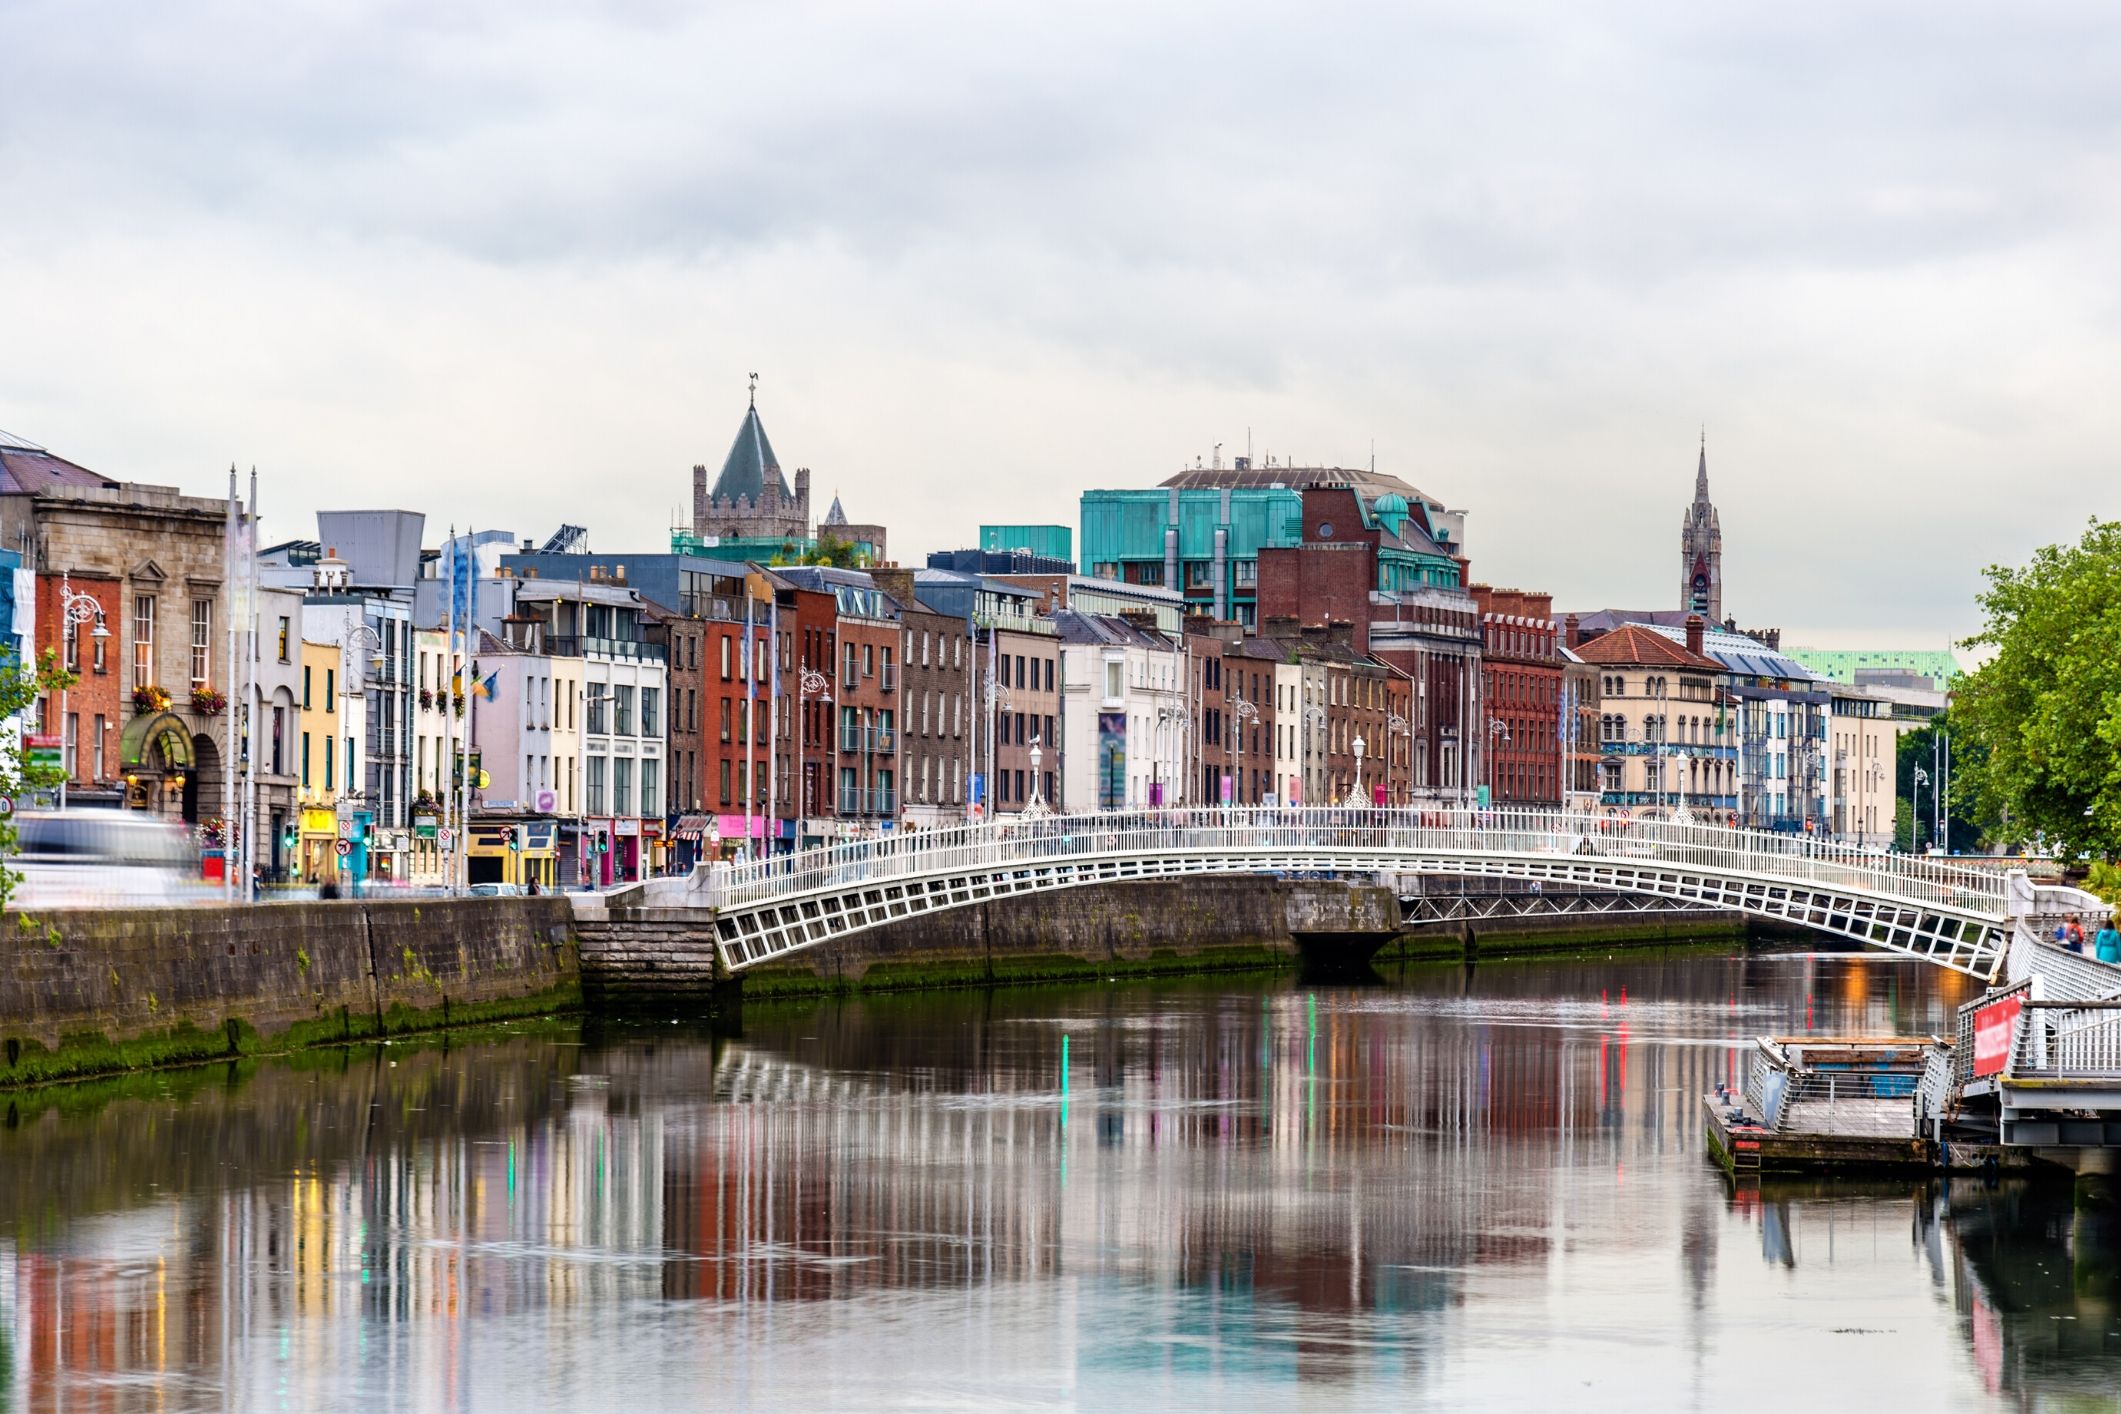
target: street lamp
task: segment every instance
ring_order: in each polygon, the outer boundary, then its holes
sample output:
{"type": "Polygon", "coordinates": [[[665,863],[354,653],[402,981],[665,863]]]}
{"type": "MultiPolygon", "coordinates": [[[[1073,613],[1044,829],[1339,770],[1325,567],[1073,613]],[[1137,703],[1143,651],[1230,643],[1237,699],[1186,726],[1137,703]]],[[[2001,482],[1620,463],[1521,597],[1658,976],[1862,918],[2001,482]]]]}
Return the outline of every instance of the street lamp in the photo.
{"type": "Polygon", "coordinates": [[[1488,765],[1490,777],[1490,806],[1499,803],[1499,783],[1496,746],[1498,742],[1507,743],[1512,739],[1508,722],[1500,717],[1489,721],[1490,750],[1488,754],[1488,765]]]}
{"type": "Polygon", "coordinates": [[[1237,724],[1237,747],[1234,772],[1236,778],[1234,794],[1236,803],[1242,805],[1244,790],[1242,761],[1245,733],[1245,722],[1256,719],[1258,714],[1254,704],[1240,695],[1233,694],[1229,699],[1237,724]]]}
{"type": "Polygon", "coordinates": [[[1359,806],[1365,803],[1362,791],[1362,764],[1365,753],[1366,743],[1359,731],[1350,743],[1355,763],[1353,779],[1346,802],[1350,806],[1359,806]]]}
{"type": "MultiPolygon", "coordinates": [[[[815,699],[827,704],[832,702],[829,677],[819,670],[805,666],[800,673],[800,701],[805,702],[815,699]]],[[[803,728],[807,724],[799,721],[797,730],[799,758],[798,767],[802,793],[809,798],[807,771],[807,738],[803,728]]],[[[799,807],[799,816],[814,808],[813,803],[799,807]]]]}
{"type": "MultiPolygon", "coordinates": [[[[108,639],[111,635],[106,625],[102,608],[96,599],[88,593],[71,591],[69,573],[63,575],[60,590],[60,614],[67,640],[61,666],[68,669],[77,656],[73,650],[79,626],[92,620],[95,624],[90,637],[99,640],[108,639]]],[[[67,740],[68,688],[62,684],[59,708],[59,732],[65,757],[58,793],[59,806],[63,811],[67,802],[67,788],[74,765],[74,745],[67,740]]]]}
{"type": "Polygon", "coordinates": [[[1919,765],[1913,768],[1910,834],[1910,854],[1919,854],[1919,826],[1921,817],[1919,807],[1920,788],[1929,783],[1930,778],[1926,770],[1919,765]]]}
{"type": "Polygon", "coordinates": [[[1680,801],[1678,810],[1674,817],[1675,823],[1686,825],[1694,822],[1688,804],[1688,771],[1692,759],[1688,752],[1681,751],[1674,754],[1674,759],[1677,766],[1680,801]]]}
{"type": "Polygon", "coordinates": [[[1041,735],[1034,733],[1029,741],[1029,757],[1031,765],[1030,797],[1020,812],[1020,818],[1036,818],[1050,813],[1042,793],[1040,764],[1042,759],[1041,735]]]}

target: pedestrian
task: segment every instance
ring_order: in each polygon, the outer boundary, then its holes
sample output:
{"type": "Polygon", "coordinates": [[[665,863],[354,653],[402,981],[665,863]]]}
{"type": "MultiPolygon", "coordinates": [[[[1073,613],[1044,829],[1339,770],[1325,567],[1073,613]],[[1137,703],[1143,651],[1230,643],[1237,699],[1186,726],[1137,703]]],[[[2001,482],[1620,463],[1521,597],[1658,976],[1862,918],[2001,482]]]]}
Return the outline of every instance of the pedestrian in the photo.
{"type": "Polygon", "coordinates": [[[2095,955],[2098,961],[2113,964],[2121,964],[2121,914],[2116,914],[2108,919],[2097,933],[2094,941],[2095,955]]]}
{"type": "Polygon", "coordinates": [[[527,893],[531,896],[538,896],[541,892],[539,881],[534,874],[529,880],[527,886],[527,893]]]}
{"type": "Polygon", "coordinates": [[[2084,952],[2085,936],[2081,923],[2077,919],[2073,918],[2067,921],[2067,946],[2073,951],[2080,953],[2084,952]]]}

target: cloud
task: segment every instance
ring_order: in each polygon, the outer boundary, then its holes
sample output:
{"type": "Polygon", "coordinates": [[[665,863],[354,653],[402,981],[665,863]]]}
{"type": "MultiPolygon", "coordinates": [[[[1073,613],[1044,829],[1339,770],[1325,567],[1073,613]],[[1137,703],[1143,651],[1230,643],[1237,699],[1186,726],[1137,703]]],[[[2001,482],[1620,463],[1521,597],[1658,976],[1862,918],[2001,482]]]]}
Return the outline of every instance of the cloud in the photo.
{"type": "Polygon", "coordinates": [[[2017,557],[2115,505],[2115,163],[2121,21],[2092,4],[2009,13],[1880,5],[1758,14],[1640,7],[780,5],[59,5],[0,7],[0,302],[0,422],[111,473],[214,489],[227,461],[257,462],[289,522],[322,504],[398,502],[532,533],[586,519],[599,546],[654,546],[687,493],[689,465],[720,460],[754,367],[777,446],[913,554],[968,539],[979,520],[1068,520],[1083,487],[1148,484],[1219,441],[1343,463],[1368,457],[1471,512],[1476,572],[1582,603],[1661,604],[1675,595],[1673,560],[1699,423],[1707,421],[1733,610],[1752,622],[1933,641],[1967,627],[1980,564],[2017,557]]]}

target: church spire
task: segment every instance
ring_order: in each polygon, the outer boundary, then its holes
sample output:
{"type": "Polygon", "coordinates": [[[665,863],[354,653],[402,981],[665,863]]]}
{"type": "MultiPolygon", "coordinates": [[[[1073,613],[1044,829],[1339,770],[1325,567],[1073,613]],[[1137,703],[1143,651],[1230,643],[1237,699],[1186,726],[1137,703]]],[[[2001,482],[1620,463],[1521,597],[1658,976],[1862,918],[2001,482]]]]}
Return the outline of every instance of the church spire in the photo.
{"type": "Polygon", "coordinates": [[[1700,442],[1694,498],[1684,515],[1682,529],[1682,586],[1680,605],[1683,610],[1702,614],[1711,624],[1723,621],[1721,566],[1721,537],[1719,517],[1709,497],[1704,426],[1700,442]]]}

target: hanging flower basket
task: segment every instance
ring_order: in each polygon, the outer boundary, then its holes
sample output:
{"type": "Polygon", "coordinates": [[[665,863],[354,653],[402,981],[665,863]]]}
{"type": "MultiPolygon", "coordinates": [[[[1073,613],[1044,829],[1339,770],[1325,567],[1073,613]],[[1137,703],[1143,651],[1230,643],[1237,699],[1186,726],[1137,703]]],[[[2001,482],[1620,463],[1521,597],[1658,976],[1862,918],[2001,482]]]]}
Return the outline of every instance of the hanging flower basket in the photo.
{"type": "Polygon", "coordinates": [[[222,817],[216,816],[200,821],[196,828],[198,841],[202,846],[210,848],[220,848],[226,845],[226,826],[222,817]]]}
{"type": "Polygon", "coordinates": [[[191,705],[196,712],[207,717],[217,717],[225,711],[227,706],[227,699],[221,692],[208,686],[196,686],[191,691],[191,705]]]}
{"type": "Polygon", "coordinates": [[[453,702],[452,709],[455,716],[462,717],[466,710],[466,698],[463,693],[459,692],[453,695],[453,702]]]}
{"type": "Polygon", "coordinates": [[[422,710],[432,710],[436,704],[436,696],[433,690],[429,688],[422,688],[419,693],[419,702],[422,710]]]}
{"type": "Polygon", "coordinates": [[[132,695],[133,704],[137,713],[147,714],[169,710],[172,700],[168,692],[158,686],[150,685],[135,688],[132,695]]]}

